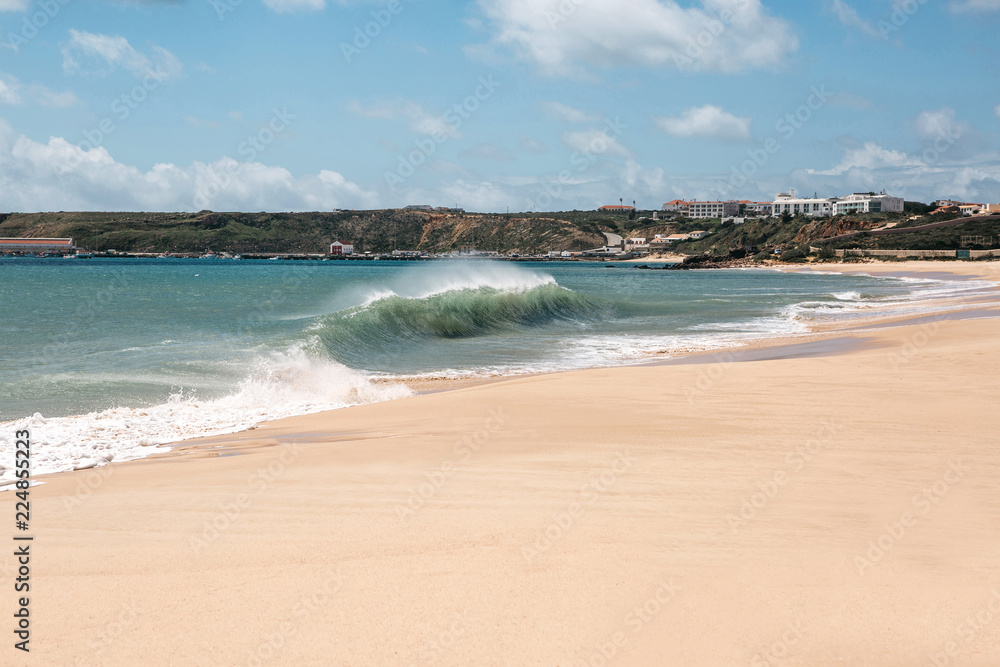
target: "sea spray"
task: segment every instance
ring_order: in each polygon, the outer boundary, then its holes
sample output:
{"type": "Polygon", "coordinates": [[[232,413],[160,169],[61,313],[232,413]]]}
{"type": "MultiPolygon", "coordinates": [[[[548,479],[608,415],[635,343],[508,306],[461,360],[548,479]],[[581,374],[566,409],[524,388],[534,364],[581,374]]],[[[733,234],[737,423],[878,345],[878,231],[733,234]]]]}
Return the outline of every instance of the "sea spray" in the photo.
{"type": "MultiPolygon", "coordinates": [[[[253,361],[249,373],[232,394],[211,400],[200,400],[195,393],[179,391],[171,394],[163,403],[142,407],[119,407],[77,416],[46,418],[40,414],[0,425],[0,452],[6,452],[13,445],[5,439],[17,429],[30,427],[37,436],[39,447],[33,463],[35,475],[89,468],[115,462],[132,460],[168,450],[163,445],[193,438],[244,431],[264,421],[404,397],[413,393],[400,383],[374,383],[371,377],[331,360],[312,357],[299,346],[285,352],[272,354],[253,361]]],[[[14,468],[0,464],[0,487],[14,480],[14,468]]]]}

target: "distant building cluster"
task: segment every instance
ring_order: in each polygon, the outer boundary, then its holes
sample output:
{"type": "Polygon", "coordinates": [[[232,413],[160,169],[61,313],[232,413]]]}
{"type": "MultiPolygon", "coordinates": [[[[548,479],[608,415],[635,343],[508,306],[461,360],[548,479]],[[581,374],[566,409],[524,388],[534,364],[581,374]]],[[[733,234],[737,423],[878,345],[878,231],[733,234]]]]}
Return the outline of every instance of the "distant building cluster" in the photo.
{"type": "Polygon", "coordinates": [[[1000,204],[987,204],[960,202],[953,200],[944,199],[935,201],[936,208],[931,214],[946,213],[955,213],[967,216],[980,215],[988,215],[1000,212],[1000,204]]]}
{"type": "Polygon", "coordinates": [[[428,205],[407,205],[404,210],[413,210],[437,212],[458,213],[465,213],[465,209],[461,208],[435,207],[428,205]]]}
{"type": "Polygon", "coordinates": [[[714,201],[674,200],[663,205],[662,212],[673,212],[692,219],[766,217],[781,216],[785,214],[813,217],[827,217],[835,215],[869,213],[903,212],[904,199],[883,194],[869,193],[857,193],[844,197],[818,198],[798,198],[793,190],[788,193],[779,193],[771,202],[761,202],[746,200],[714,201]]]}

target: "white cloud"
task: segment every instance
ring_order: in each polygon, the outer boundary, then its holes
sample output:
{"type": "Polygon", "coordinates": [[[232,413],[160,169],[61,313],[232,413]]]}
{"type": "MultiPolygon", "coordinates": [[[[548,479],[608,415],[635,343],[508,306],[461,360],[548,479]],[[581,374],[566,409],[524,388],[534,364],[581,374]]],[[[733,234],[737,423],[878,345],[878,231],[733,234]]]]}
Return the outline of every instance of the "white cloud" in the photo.
{"type": "Polygon", "coordinates": [[[747,117],[738,117],[714,105],[707,105],[688,109],[678,117],[659,117],[655,119],[657,125],[664,131],[673,136],[685,138],[695,137],[710,138],[726,141],[738,141],[748,139],[750,135],[751,119],[747,117]]]}
{"type": "Polygon", "coordinates": [[[16,105],[26,102],[48,107],[65,107],[74,105],[79,101],[74,93],[68,92],[57,93],[40,84],[22,85],[15,77],[0,73],[0,104],[16,105]]]}
{"type": "Polygon", "coordinates": [[[31,0],[0,0],[0,12],[16,12],[25,10],[31,5],[31,0]]]}
{"type": "Polygon", "coordinates": [[[0,103],[10,105],[21,104],[21,97],[18,91],[19,85],[17,81],[11,77],[0,76],[0,103]]]}
{"type": "Polygon", "coordinates": [[[582,111],[555,101],[542,102],[542,109],[552,117],[562,122],[571,123],[592,123],[600,121],[602,117],[597,114],[593,114],[582,111]]]}
{"type": "Polygon", "coordinates": [[[80,102],[74,93],[69,91],[59,92],[52,91],[44,86],[39,84],[35,84],[28,87],[28,91],[31,98],[42,106],[59,108],[73,106],[80,102]]]}
{"type": "Polygon", "coordinates": [[[1000,104],[998,104],[995,108],[994,110],[996,115],[999,117],[1000,117],[1000,104]]]}
{"type": "Polygon", "coordinates": [[[945,107],[941,109],[921,112],[914,120],[914,130],[921,139],[928,140],[934,140],[940,137],[948,139],[953,139],[963,136],[971,131],[971,127],[967,124],[956,121],[954,108],[945,107]]]}
{"type": "Polygon", "coordinates": [[[945,108],[937,111],[924,111],[919,114],[914,121],[914,128],[918,136],[922,138],[932,138],[941,133],[952,124],[954,117],[954,110],[949,108],[945,108]]]}
{"type": "MultiPolygon", "coordinates": [[[[493,29],[493,46],[509,49],[515,56],[533,63],[549,75],[589,76],[591,67],[610,68],[618,66],[670,67],[703,71],[739,72],[748,69],[781,65],[789,53],[797,49],[798,41],[787,22],[768,14],[759,0],[700,0],[700,6],[683,7],[675,0],[479,0],[478,5],[493,29]]],[[[482,52],[481,46],[472,46],[469,53],[482,52]]]]}
{"type": "Polygon", "coordinates": [[[831,170],[823,171],[806,170],[810,173],[824,175],[842,175],[852,170],[860,169],[869,171],[889,167],[914,167],[925,166],[919,158],[912,157],[904,152],[884,148],[875,142],[866,142],[861,146],[847,149],[840,163],[831,170]]]}
{"type": "Polygon", "coordinates": [[[449,206],[457,203],[460,207],[473,211],[500,211],[510,204],[513,208],[517,200],[494,183],[490,182],[469,182],[459,179],[441,187],[441,195],[437,200],[447,202],[449,206]]]}
{"type": "MultiPolygon", "coordinates": [[[[842,170],[819,171],[805,170],[790,175],[789,182],[801,191],[828,193],[832,195],[853,192],[885,190],[891,194],[911,200],[927,202],[944,197],[955,197],[971,201],[1000,201],[1000,160],[995,156],[973,164],[950,164],[928,163],[895,151],[888,151],[877,147],[867,159],[857,159],[853,161],[867,163],[842,170]]],[[[843,166],[851,161],[844,157],[843,166]]]]}
{"type": "Polygon", "coordinates": [[[402,118],[407,119],[410,129],[417,134],[446,136],[452,138],[456,138],[462,136],[455,124],[449,123],[445,116],[428,112],[418,103],[411,101],[405,101],[389,102],[367,107],[355,100],[348,102],[348,110],[362,117],[385,120],[392,120],[402,118]]]}
{"type": "Polygon", "coordinates": [[[296,177],[284,168],[223,158],[211,163],[198,162],[186,167],[160,163],[145,171],[116,161],[104,147],[85,150],[59,137],[51,137],[47,143],[39,143],[13,130],[7,122],[0,120],[0,182],[5,183],[6,209],[26,211],[79,210],[128,210],[177,211],[210,208],[214,210],[284,210],[293,211],[372,207],[379,203],[377,195],[349,181],[336,171],[322,170],[318,174],[296,177]],[[228,180],[229,184],[220,189],[217,184],[228,180]]]}
{"type": "Polygon", "coordinates": [[[584,130],[564,133],[560,138],[565,146],[575,152],[588,156],[600,157],[601,156],[629,157],[633,154],[615,138],[607,134],[603,129],[591,128],[584,130]]]}
{"type": "Polygon", "coordinates": [[[842,24],[849,28],[855,29],[870,37],[881,38],[882,34],[869,22],[861,18],[855,9],[842,0],[832,0],[832,9],[842,24]]]}
{"type": "Polygon", "coordinates": [[[264,0],[265,5],[276,12],[281,13],[290,13],[306,11],[319,11],[325,9],[325,0],[264,0]]]}
{"type": "Polygon", "coordinates": [[[949,7],[952,11],[959,12],[983,12],[996,11],[1000,10],[1000,0],[964,0],[960,2],[956,1],[949,3],[949,7]]]}
{"type": "Polygon", "coordinates": [[[109,74],[117,68],[121,68],[138,78],[151,77],[157,81],[164,81],[177,78],[183,73],[183,65],[170,51],[155,45],[150,45],[151,57],[138,51],[123,37],[92,33],[70,29],[70,41],[62,49],[64,71],[69,74],[79,74],[102,76],[109,74]]]}

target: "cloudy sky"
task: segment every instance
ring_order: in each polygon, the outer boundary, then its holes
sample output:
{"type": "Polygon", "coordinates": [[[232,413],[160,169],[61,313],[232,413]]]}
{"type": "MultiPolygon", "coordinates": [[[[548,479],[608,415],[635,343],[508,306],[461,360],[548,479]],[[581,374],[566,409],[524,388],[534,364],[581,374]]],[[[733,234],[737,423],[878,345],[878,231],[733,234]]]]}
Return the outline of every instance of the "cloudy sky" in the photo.
{"type": "Polygon", "coordinates": [[[923,201],[944,197],[1000,203],[1000,0],[176,0],[0,0],[0,211],[99,210],[320,210],[430,204],[484,211],[588,209],[623,198],[648,208],[676,198],[769,199],[788,188],[822,197],[872,189],[923,201]]]}

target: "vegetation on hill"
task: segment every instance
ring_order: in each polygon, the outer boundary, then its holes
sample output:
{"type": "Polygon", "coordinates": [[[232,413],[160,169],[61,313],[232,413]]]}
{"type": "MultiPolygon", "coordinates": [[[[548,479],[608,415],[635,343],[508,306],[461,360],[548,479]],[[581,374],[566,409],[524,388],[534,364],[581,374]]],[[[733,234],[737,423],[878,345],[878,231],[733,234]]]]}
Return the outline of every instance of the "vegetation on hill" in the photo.
{"type": "Polygon", "coordinates": [[[864,233],[894,225],[897,230],[952,219],[954,215],[920,215],[917,210],[926,205],[908,201],[909,213],[838,216],[822,219],[792,217],[751,220],[739,225],[710,219],[689,220],[681,217],[653,220],[651,212],[632,215],[590,211],[502,214],[485,214],[406,210],[347,211],[300,213],[74,213],[0,214],[0,236],[47,237],[73,237],[77,246],[95,251],[112,249],[130,252],[201,252],[209,250],[245,253],[322,253],[333,240],[353,241],[357,252],[384,253],[395,249],[424,251],[432,253],[466,249],[522,254],[588,250],[605,245],[604,232],[644,238],[703,230],[710,232],[704,239],[679,242],[672,248],[679,253],[720,257],[751,255],[772,256],[774,252],[819,245],[827,255],[835,248],[959,249],[963,236],[988,237],[983,247],[1000,247],[1000,216],[941,228],[882,236],[864,233]],[[826,244],[824,240],[856,232],[862,234],[826,244]]]}
{"type": "Polygon", "coordinates": [[[112,249],[131,252],[199,252],[210,250],[245,253],[260,252],[323,253],[334,240],[353,241],[357,252],[389,252],[395,249],[443,252],[469,247],[506,252],[533,253],[554,250],[583,250],[601,246],[606,241],[597,222],[575,223],[553,216],[458,214],[402,210],[359,211],[300,213],[220,213],[205,211],[198,213],[67,213],[9,214],[0,216],[0,236],[53,237],[72,237],[78,246],[95,251],[112,249]]]}

